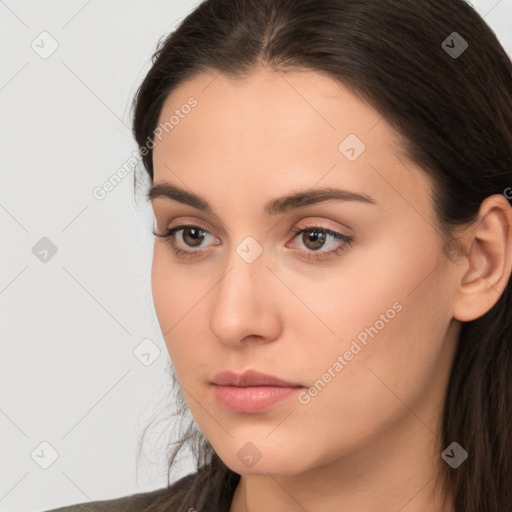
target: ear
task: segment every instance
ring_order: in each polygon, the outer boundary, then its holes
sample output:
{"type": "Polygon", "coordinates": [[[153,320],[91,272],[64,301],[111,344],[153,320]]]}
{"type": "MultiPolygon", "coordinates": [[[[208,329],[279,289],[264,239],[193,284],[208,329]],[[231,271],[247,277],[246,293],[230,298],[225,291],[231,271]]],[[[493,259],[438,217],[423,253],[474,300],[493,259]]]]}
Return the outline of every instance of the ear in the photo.
{"type": "Polygon", "coordinates": [[[508,283],[512,272],[512,207],[503,195],[496,194],[488,197],[481,204],[478,217],[470,228],[463,241],[467,249],[466,254],[459,262],[460,271],[457,278],[457,283],[453,304],[453,316],[458,320],[466,322],[481,317],[493,307],[500,297],[508,283]]]}

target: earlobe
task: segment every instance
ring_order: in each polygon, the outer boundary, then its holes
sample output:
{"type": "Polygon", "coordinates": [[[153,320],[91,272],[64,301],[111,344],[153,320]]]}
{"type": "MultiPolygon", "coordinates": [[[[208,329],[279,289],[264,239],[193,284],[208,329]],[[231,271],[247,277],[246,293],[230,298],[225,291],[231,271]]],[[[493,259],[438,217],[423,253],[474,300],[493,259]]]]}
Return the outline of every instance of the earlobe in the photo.
{"type": "Polygon", "coordinates": [[[509,281],[512,270],[512,207],[504,196],[496,194],[485,199],[482,203],[479,211],[479,215],[465,241],[468,248],[467,254],[460,262],[462,275],[459,282],[454,301],[453,317],[461,321],[470,321],[482,316],[492,308],[500,297],[509,281]]]}

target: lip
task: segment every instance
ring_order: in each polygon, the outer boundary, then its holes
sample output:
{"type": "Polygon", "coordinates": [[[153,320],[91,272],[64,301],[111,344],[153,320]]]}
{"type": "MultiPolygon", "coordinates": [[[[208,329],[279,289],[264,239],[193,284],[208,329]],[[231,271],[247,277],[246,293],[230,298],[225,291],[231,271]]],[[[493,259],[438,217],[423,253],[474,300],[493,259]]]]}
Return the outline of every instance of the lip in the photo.
{"type": "Polygon", "coordinates": [[[211,382],[213,391],[218,401],[230,411],[244,413],[256,413],[266,411],[274,405],[291,397],[304,387],[300,384],[289,382],[272,375],[259,372],[255,370],[248,370],[241,374],[228,370],[216,374],[211,382]]]}
{"type": "Polygon", "coordinates": [[[222,371],[216,374],[213,378],[211,382],[216,385],[244,387],[251,386],[265,386],[288,387],[303,387],[301,384],[289,382],[272,375],[263,373],[256,370],[251,369],[239,374],[230,370],[222,371]]]}

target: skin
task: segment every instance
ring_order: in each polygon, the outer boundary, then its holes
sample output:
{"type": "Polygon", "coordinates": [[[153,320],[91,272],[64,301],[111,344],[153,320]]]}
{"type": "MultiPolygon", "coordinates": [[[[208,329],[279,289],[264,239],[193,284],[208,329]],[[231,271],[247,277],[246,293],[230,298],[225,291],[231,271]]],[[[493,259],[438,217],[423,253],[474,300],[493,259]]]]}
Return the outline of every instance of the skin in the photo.
{"type": "Polygon", "coordinates": [[[450,259],[444,252],[433,209],[430,179],[422,170],[400,156],[400,139],[382,116],[340,84],[323,74],[309,71],[278,72],[260,67],[244,80],[233,80],[217,73],[205,73],[177,88],[165,101],[159,121],[164,122],[193,95],[199,104],[154,146],[154,183],[169,182],[204,197],[212,207],[212,214],[160,196],[152,201],[156,231],[162,235],[169,228],[186,223],[209,231],[197,247],[186,230],[175,233],[175,246],[200,255],[186,258],[175,255],[167,239],[155,238],[151,285],[156,312],[181,389],[196,423],[224,462],[242,476],[229,512],[270,510],[340,512],[371,510],[386,512],[453,511],[449,494],[446,507],[441,504],[443,493],[433,486],[443,462],[440,424],[441,410],[461,323],[479,317],[495,305],[511,274],[511,207],[502,195],[491,196],[482,205],[478,221],[460,234],[466,253],[450,259]],[[397,303],[402,307],[343,367],[306,405],[293,398],[258,414],[228,412],[216,399],[209,383],[216,373],[227,368],[240,373],[251,367],[310,388],[350,348],[353,340],[397,303]],[[328,201],[277,215],[267,215],[263,209],[266,202],[279,196],[329,185],[371,196],[377,203],[328,201]],[[340,245],[329,235],[317,251],[306,235],[291,231],[313,223],[354,237],[347,250],[318,261],[307,257],[340,245]],[[353,132],[367,147],[357,159],[351,162],[337,149],[340,142],[353,132]],[[236,252],[237,246],[250,235],[264,251],[250,264],[236,252]],[[262,453],[258,462],[249,468],[236,454],[249,441],[262,453]]]}

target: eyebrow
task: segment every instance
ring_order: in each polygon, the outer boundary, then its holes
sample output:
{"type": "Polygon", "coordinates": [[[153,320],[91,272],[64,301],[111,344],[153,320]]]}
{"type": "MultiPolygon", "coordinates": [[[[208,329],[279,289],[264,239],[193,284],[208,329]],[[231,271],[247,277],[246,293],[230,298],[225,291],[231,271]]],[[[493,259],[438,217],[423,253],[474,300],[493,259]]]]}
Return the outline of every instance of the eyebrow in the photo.
{"type": "MultiPolygon", "coordinates": [[[[279,214],[310,205],[332,200],[343,201],[356,201],[369,204],[378,204],[375,200],[368,195],[331,187],[323,187],[302,191],[298,191],[289,195],[276,198],[268,202],[265,206],[264,210],[266,214],[271,215],[279,214]]],[[[167,182],[163,182],[152,185],[147,194],[147,198],[150,202],[157,198],[164,198],[176,201],[193,207],[204,212],[213,213],[212,209],[208,202],[203,198],[191,192],[187,191],[167,182]]]]}

